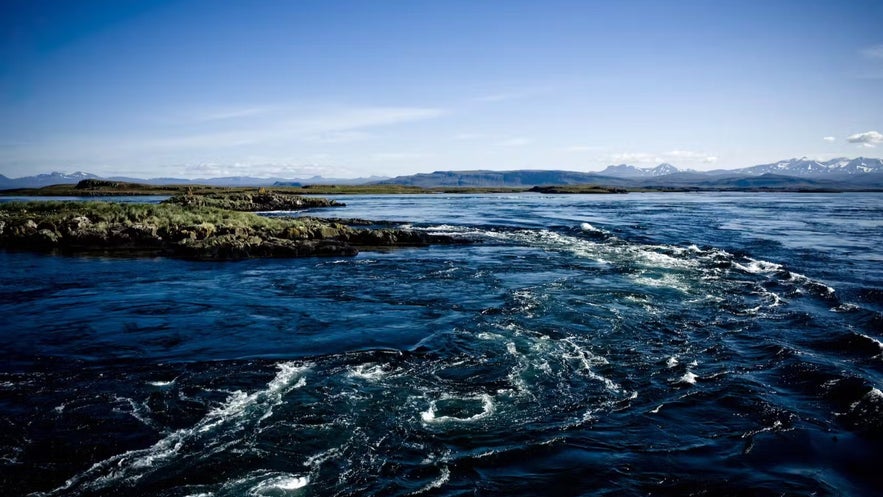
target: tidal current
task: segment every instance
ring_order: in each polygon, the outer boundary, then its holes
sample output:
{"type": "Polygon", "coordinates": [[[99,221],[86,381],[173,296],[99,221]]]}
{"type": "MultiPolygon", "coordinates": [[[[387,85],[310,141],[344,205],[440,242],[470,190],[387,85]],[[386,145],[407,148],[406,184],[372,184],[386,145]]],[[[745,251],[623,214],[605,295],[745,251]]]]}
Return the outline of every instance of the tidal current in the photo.
{"type": "Polygon", "coordinates": [[[71,257],[0,251],[0,495],[159,497],[422,495],[880,495],[883,480],[883,194],[697,194],[344,196],[347,207],[308,212],[316,216],[389,220],[470,240],[471,244],[360,253],[357,257],[207,263],[158,258],[71,257]]]}

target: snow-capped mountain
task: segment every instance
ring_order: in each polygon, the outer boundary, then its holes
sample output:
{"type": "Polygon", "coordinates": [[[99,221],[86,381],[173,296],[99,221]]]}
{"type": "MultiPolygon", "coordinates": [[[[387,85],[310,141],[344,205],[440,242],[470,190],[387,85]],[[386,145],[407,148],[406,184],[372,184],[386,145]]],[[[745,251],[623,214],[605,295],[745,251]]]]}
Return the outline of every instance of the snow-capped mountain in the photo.
{"type": "Polygon", "coordinates": [[[635,166],[624,164],[608,166],[598,175],[625,178],[637,178],[656,177],[681,172],[677,167],[667,163],[663,163],[651,168],[639,168],[635,166]]]}
{"type": "Polygon", "coordinates": [[[58,184],[73,184],[85,179],[100,179],[99,176],[92,174],[78,171],[71,174],[56,172],[51,173],[19,178],[14,178],[0,177],[0,188],[4,188],[8,189],[15,188],[36,188],[58,184]]]}
{"type": "Polygon", "coordinates": [[[728,172],[747,175],[775,174],[804,177],[810,176],[849,175],[868,173],[883,173],[883,160],[859,157],[854,159],[838,158],[827,161],[819,161],[805,158],[791,159],[774,163],[758,165],[728,172]]]}

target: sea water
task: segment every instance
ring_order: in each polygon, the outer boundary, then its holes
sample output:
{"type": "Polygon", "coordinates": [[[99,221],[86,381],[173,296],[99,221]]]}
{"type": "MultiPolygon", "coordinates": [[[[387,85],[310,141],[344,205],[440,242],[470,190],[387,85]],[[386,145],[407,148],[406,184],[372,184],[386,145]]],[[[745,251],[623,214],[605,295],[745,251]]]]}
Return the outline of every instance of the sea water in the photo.
{"type": "Polygon", "coordinates": [[[570,196],[496,195],[345,196],[347,207],[313,211],[307,215],[399,221],[409,227],[462,238],[471,244],[365,252],[351,258],[195,262],[157,258],[67,257],[0,251],[0,495],[71,496],[510,495],[878,495],[883,486],[883,252],[883,194],[680,193],[570,196]]]}

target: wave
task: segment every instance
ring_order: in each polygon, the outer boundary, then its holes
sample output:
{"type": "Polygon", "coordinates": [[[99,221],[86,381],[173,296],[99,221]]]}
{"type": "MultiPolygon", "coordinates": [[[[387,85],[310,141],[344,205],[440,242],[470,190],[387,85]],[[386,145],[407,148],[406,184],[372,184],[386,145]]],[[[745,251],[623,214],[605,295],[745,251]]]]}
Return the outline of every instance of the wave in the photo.
{"type": "Polygon", "coordinates": [[[237,438],[249,430],[253,430],[262,420],[271,415],[274,406],[281,404],[284,395],[294,389],[303,387],[306,383],[303,374],[309,370],[309,366],[291,362],[278,364],[279,371],[274,379],[269,382],[266,389],[249,394],[239,391],[232,392],[225,402],[209,411],[195,426],[175,431],[148,448],[126,452],[97,463],[87,470],[71,478],[62,486],[46,494],[40,493],[35,495],[74,495],[89,491],[94,491],[113,486],[127,487],[154,474],[161,473],[171,467],[182,464],[184,460],[194,457],[203,458],[208,454],[222,452],[235,443],[237,438]]]}

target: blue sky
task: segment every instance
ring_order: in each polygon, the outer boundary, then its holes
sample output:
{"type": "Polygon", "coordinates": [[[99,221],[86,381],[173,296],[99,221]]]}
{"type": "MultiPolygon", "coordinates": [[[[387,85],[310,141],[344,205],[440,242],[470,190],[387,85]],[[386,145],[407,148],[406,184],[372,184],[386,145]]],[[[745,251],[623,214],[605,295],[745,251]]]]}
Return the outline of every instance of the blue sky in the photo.
{"type": "Polygon", "coordinates": [[[628,163],[644,167],[664,162],[700,170],[746,166],[793,157],[879,156],[883,146],[883,1],[869,1],[478,1],[75,1],[4,0],[0,10],[0,172],[13,178],[42,172],[83,170],[103,175],[202,177],[234,175],[355,177],[464,169],[563,169],[595,172],[609,164],[628,163]]]}

